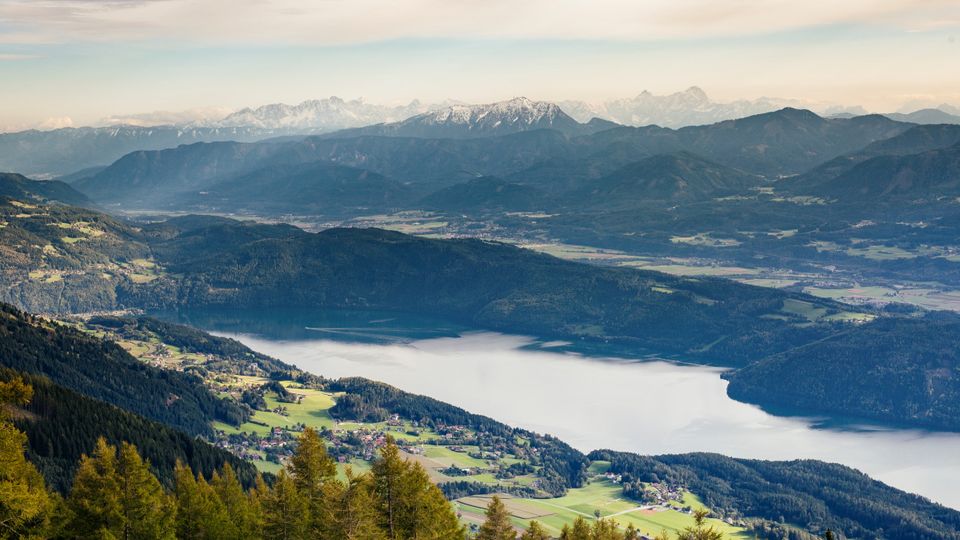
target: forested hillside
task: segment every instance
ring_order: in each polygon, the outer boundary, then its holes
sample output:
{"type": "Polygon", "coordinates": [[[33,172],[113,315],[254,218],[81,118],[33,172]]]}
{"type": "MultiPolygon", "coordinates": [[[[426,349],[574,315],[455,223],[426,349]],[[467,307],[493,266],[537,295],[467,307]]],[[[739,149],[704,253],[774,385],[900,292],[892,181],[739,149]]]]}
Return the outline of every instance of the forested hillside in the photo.
{"type": "Polygon", "coordinates": [[[114,343],[106,342],[74,329],[23,313],[7,305],[0,305],[0,365],[20,372],[49,378],[52,382],[81,394],[106,402],[159,422],[176,427],[192,435],[210,434],[210,423],[215,419],[237,424],[244,419],[246,412],[236,403],[218,398],[204,387],[201,380],[193,376],[149,366],[135,359],[114,343]]]}
{"type": "Polygon", "coordinates": [[[849,538],[957,539],[960,535],[960,512],[936,505],[921,497],[893,490],[857,471],[839,465],[807,460],[783,462],[736,459],[714,454],[688,454],[651,457],[600,449],[589,454],[591,459],[610,461],[610,470],[624,476],[624,494],[629,496],[639,482],[661,482],[686,484],[710,507],[734,512],[739,515],[761,517],[776,523],[795,525],[816,531],[834,530],[849,538]]]}

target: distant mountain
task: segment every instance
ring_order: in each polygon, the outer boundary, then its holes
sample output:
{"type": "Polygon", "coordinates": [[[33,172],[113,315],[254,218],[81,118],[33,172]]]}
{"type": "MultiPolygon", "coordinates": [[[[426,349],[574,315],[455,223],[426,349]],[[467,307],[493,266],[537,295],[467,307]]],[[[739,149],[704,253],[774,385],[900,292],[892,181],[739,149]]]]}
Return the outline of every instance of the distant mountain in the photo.
{"type": "Polygon", "coordinates": [[[524,169],[553,156],[560,155],[570,147],[567,137],[553,130],[538,130],[505,136],[470,139],[431,139],[400,137],[352,137],[341,139],[317,136],[295,141],[250,144],[236,143],[218,143],[189,145],[167,150],[130,153],[93,177],[74,183],[76,187],[98,202],[123,203],[129,207],[156,208],[157,201],[179,193],[203,191],[218,183],[227,181],[237,176],[284,165],[311,163],[323,161],[349,167],[360,168],[415,186],[423,186],[421,194],[483,175],[498,175],[524,169]]]}
{"type": "Polygon", "coordinates": [[[358,99],[349,101],[334,96],[324,99],[310,100],[294,105],[279,103],[265,105],[255,108],[244,108],[216,121],[200,124],[205,127],[251,127],[274,130],[297,130],[314,133],[398,121],[432,110],[437,107],[423,104],[416,100],[404,106],[390,106],[371,104],[358,99]]]}
{"type": "Polygon", "coordinates": [[[174,203],[180,207],[199,204],[204,207],[231,211],[246,210],[286,213],[307,213],[338,214],[343,212],[386,211],[398,209],[413,198],[412,190],[399,182],[370,171],[324,162],[315,162],[295,165],[279,165],[257,170],[220,183],[212,184],[203,191],[177,195],[174,203]]]}
{"type": "Polygon", "coordinates": [[[608,123],[581,124],[569,116],[556,104],[519,97],[506,101],[481,105],[455,105],[414,116],[403,121],[367,127],[338,133],[336,137],[364,135],[397,136],[435,138],[468,138],[501,135],[543,129],[552,129],[568,134],[578,134],[609,127],[608,123]]]}
{"type": "Polygon", "coordinates": [[[544,194],[533,187],[506,181],[500,178],[489,176],[478,178],[442,189],[421,200],[417,206],[426,209],[460,212],[493,211],[522,211],[535,209],[543,206],[544,194]]]}
{"type": "Polygon", "coordinates": [[[605,119],[624,125],[634,126],[657,125],[665,127],[677,128],[686,126],[711,124],[721,121],[774,111],[788,105],[795,105],[794,101],[768,98],[762,98],[755,100],[740,100],[728,103],[713,102],[701,88],[694,86],[684,91],[660,96],[644,91],[633,98],[609,100],[598,104],[590,104],[580,101],[563,101],[558,104],[573,117],[579,121],[584,122],[594,117],[605,119]]]}
{"type": "Polygon", "coordinates": [[[72,173],[87,168],[107,165],[132,151],[141,150],[157,150],[197,142],[228,141],[254,141],[285,134],[286,132],[247,127],[214,128],[165,126],[149,127],[114,126],[95,128],[67,128],[48,131],[34,130],[0,134],[0,170],[14,171],[32,177],[54,177],[72,173]]]}
{"type": "Polygon", "coordinates": [[[809,192],[826,197],[858,202],[904,198],[934,200],[939,198],[960,196],[960,143],[950,147],[909,155],[886,155],[866,160],[835,178],[810,189],[809,192]]]}
{"type": "Polygon", "coordinates": [[[919,110],[909,113],[888,113],[883,115],[894,120],[922,124],[960,124],[960,115],[950,113],[938,108],[928,108],[919,110]]]}
{"type": "Polygon", "coordinates": [[[408,132],[427,134],[436,118],[448,118],[436,130],[459,135],[443,138],[401,135],[399,124],[386,125],[298,139],[245,144],[237,143],[195,144],[162,151],[133,152],[93,176],[73,184],[97,202],[125,204],[140,208],[155,207],[158,198],[182,192],[203,191],[213,185],[262,168],[322,161],[363,169],[391,178],[427,193],[481,176],[496,176],[553,194],[575,188],[585,181],[613,173],[616,169],[651,156],[687,151],[724,166],[767,178],[801,173],[820,163],[900,133],[914,126],[875,115],[850,119],[824,119],[809,111],[786,109],[742,119],[676,130],[656,127],[617,127],[577,136],[554,129],[533,129],[543,125],[589,127],[575,122],[550,104],[535,104],[526,100],[514,104],[520,108],[494,107],[485,115],[472,108],[458,117],[469,125],[445,116],[415,117],[408,132]],[[521,131],[504,135],[466,137],[470,133],[487,133],[505,128],[494,117],[515,118],[513,128],[521,131]],[[367,130],[393,131],[391,136],[363,134],[367,130]]]}
{"type": "Polygon", "coordinates": [[[896,136],[874,142],[857,151],[837,157],[822,164],[802,175],[784,181],[777,187],[796,193],[801,193],[817,189],[822,184],[829,182],[867,160],[881,156],[901,156],[948,147],[960,143],[960,126],[954,125],[940,124],[938,125],[922,125],[913,127],[896,136]]]}
{"type": "Polygon", "coordinates": [[[256,144],[232,142],[217,142],[213,143],[185,145],[170,149],[155,151],[139,151],[128,154],[93,176],[75,181],[73,186],[97,201],[105,203],[153,204],[158,200],[183,191],[201,190],[227,175],[251,171],[266,157],[276,152],[282,146],[270,143],[256,144]]]}
{"type": "Polygon", "coordinates": [[[584,207],[618,208],[656,201],[667,201],[671,202],[699,200],[724,194],[738,193],[760,184],[761,178],[704,159],[688,152],[658,155],[627,165],[613,173],[591,182],[566,197],[568,204],[584,207]]]}
{"type": "Polygon", "coordinates": [[[55,201],[76,206],[88,206],[92,203],[85,195],[79,192],[66,183],[58,181],[35,181],[14,173],[0,173],[0,195],[23,201],[35,200],[48,201],[55,201]]]}

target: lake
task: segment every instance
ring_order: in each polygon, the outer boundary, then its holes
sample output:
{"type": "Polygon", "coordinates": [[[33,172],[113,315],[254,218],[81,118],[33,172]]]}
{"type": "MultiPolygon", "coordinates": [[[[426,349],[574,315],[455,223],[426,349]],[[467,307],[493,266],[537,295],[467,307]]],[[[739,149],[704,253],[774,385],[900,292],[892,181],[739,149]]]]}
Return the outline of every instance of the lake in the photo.
{"type": "Polygon", "coordinates": [[[325,377],[360,376],[388,383],[407,391],[427,395],[512,425],[557,436],[583,451],[604,448],[650,454],[708,451],[736,457],[782,460],[809,458],[841,463],[858,469],[886,483],[960,510],[960,434],[854,425],[827,428],[822,419],[774,416],[758,408],[727,398],[720,369],[661,362],[585,356],[558,350],[564,343],[542,343],[528,337],[471,331],[440,321],[381,313],[349,312],[259,311],[255,312],[197,311],[179,315],[179,320],[238,339],[251,348],[325,377]]]}

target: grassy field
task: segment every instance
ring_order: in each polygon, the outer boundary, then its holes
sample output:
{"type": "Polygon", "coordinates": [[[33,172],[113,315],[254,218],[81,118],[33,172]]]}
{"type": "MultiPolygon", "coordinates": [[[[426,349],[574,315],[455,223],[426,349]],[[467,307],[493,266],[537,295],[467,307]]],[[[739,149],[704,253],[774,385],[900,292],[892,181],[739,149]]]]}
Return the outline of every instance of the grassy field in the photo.
{"type": "Polygon", "coordinates": [[[820,297],[833,299],[850,303],[883,303],[894,302],[910,304],[929,309],[960,311],[960,291],[950,290],[945,288],[917,286],[898,287],[868,286],[862,286],[846,288],[828,288],[811,286],[804,288],[804,292],[820,297]]]}
{"type": "MultiPolygon", "coordinates": [[[[551,535],[557,536],[564,525],[571,525],[579,516],[591,522],[596,519],[595,512],[599,510],[602,518],[615,520],[623,528],[631,524],[643,533],[652,536],[662,530],[676,532],[693,524],[693,518],[688,514],[670,508],[645,506],[640,503],[622,498],[621,486],[596,476],[591,483],[581,488],[571,490],[563,497],[548,499],[522,499],[504,496],[504,501],[516,527],[525,527],[531,519],[538,520],[551,535]]],[[[461,498],[454,502],[457,510],[468,517],[482,514],[491,497],[486,495],[461,498]]],[[[744,530],[711,518],[710,524],[722,531],[727,538],[748,538],[744,530]]],[[[693,494],[685,493],[681,504],[695,508],[702,507],[702,503],[693,494]]]]}

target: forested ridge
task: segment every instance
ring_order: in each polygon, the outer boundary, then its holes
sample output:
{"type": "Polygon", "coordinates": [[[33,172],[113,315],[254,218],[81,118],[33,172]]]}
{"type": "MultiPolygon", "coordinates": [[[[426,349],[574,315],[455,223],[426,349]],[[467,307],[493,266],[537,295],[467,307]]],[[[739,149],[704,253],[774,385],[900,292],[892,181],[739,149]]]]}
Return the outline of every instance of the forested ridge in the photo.
{"type": "Polygon", "coordinates": [[[26,314],[8,305],[0,304],[0,365],[20,372],[48,377],[52,382],[82,394],[114,405],[195,435],[210,434],[210,422],[216,419],[235,424],[240,423],[247,413],[239,404],[214,396],[196,376],[149,366],[137,360],[117,345],[54,322],[26,314]]]}

